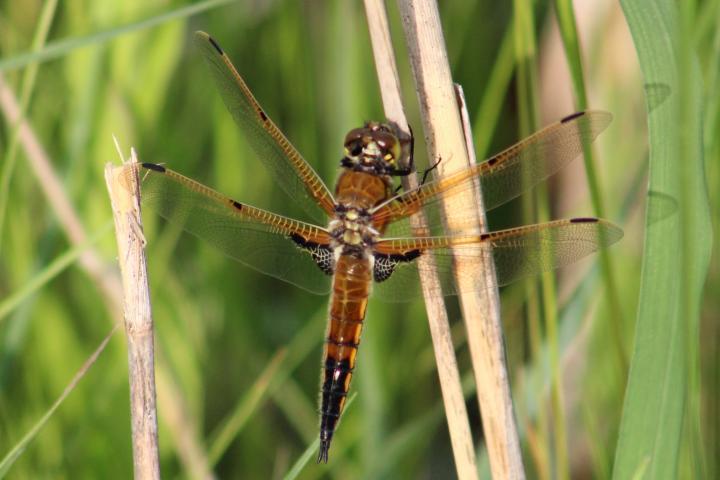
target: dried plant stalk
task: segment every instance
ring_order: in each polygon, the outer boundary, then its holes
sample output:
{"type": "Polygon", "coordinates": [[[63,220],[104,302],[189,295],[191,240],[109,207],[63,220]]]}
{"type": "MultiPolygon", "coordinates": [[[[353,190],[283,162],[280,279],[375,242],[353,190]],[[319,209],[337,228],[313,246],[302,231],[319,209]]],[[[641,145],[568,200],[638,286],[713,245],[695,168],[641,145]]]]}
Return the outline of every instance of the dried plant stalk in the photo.
{"type": "Polygon", "coordinates": [[[134,470],[134,479],[160,479],[159,465],[156,398],[154,366],[154,335],[145,256],[144,252],[145,240],[143,235],[140,211],[139,183],[136,171],[136,157],[133,149],[131,163],[123,166],[106,165],[105,178],[112,205],[118,248],[118,255],[123,287],[123,303],[128,352],[134,470]],[[128,171],[136,174],[127,175],[128,171]]]}
{"type": "MultiPolygon", "coordinates": [[[[437,295],[440,290],[439,279],[436,275],[424,275],[421,280],[441,388],[458,477],[462,479],[477,479],[477,471],[475,453],[456,359],[451,337],[447,314],[442,295],[437,295]]],[[[403,110],[399,82],[384,3],[382,0],[366,0],[365,4],[376,67],[380,84],[386,118],[397,125],[404,134],[409,135],[408,123],[403,110]]],[[[422,256],[418,261],[422,263],[423,271],[433,271],[434,259],[429,256],[422,256]]],[[[403,178],[403,187],[407,190],[418,186],[417,178],[411,175],[403,178]]],[[[424,230],[425,218],[420,214],[413,217],[413,228],[424,230]]]]}
{"type": "MultiPolygon", "coordinates": [[[[87,243],[88,235],[76,209],[69,200],[61,181],[52,166],[54,164],[27,120],[20,120],[20,108],[13,92],[0,74],[0,113],[12,124],[19,122],[19,140],[29,164],[30,168],[65,234],[71,244],[75,246],[87,243]]],[[[98,287],[114,322],[120,323],[121,291],[119,275],[107,267],[106,263],[95,249],[89,247],[81,254],[78,265],[92,280],[98,287]]],[[[193,478],[210,478],[211,472],[205,457],[193,454],[203,450],[196,436],[186,435],[190,428],[187,416],[178,416],[175,421],[166,422],[173,439],[187,439],[179,442],[177,453],[180,461],[191,472],[193,478]],[[207,475],[200,475],[195,472],[205,472],[207,475]]],[[[179,395],[169,393],[163,397],[167,411],[180,411],[182,407],[179,395]]],[[[179,391],[178,385],[171,379],[164,383],[169,392],[179,391]]],[[[163,363],[160,357],[159,366],[162,372],[163,363]]]]}
{"type": "MultiPolygon", "coordinates": [[[[467,331],[488,453],[493,477],[507,479],[523,479],[524,474],[508,379],[499,311],[499,303],[492,261],[488,260],[487,265],[480,269],[459,263],[455,265],[461,305],[467,331]]],[[[467,142],[451,76],[437,6],[433,0],[398,0],[399,6],[419,98],[425,136],[431,158],[442,159],[438,169],[441,174],[469,167],[469,152],[472,148],[467,142]]],[[[476,210],[479,229],[484,227],[484,214],[480,195],[469,191],[468,195],[457,195],[450,201],[444,202],[445,211],[476,210]]],[[[450,232],[458,229],[449,218],[447,226],[450,232]]]]}

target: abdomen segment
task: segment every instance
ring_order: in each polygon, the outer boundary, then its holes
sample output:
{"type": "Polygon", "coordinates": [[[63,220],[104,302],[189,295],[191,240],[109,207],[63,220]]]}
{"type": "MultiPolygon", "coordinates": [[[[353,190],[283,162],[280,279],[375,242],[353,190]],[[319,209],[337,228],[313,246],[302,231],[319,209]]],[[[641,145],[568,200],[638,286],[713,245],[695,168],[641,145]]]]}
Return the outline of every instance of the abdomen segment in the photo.
{"type": "Polygon", "coordinates": [[[369,259],[342,254],[337,261],[330,307],[329,324],[326,339],[321,390],[320,449],[317,462],[327,462],[329,448],[336,426],[344,407],[352,376],[369,294],[371,282],[371,263],[369,259]]]}

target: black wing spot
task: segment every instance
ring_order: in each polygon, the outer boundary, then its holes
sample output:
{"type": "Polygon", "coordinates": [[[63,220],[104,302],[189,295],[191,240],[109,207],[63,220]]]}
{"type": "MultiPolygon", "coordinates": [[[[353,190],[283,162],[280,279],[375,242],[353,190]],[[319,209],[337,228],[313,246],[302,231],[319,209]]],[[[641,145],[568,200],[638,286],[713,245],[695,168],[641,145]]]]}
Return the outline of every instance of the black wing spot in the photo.
{"type": "Polygon", "coordinates": [[[423,252],[420,250],[412,250],[401,254],[394,254],[390,255],[384,254],[375,254],[375,259],[373,271],[373,277],[375,282],[379,283],[389,279],[394,272],[396,267],[401,263],[406,263],[411,262],[418,258],[423,252]]]}
{"type": "Polygon", "coordinates": [[[582,111],[581,112],[577,112],[567,116],[562,119],[561,119],[560,123],[565,123],[570,121],[581,116],[585,115],[586,112],[582,111]]]}
{"type": "Polygon", "coordinates": [[[496,157],[491,157],[493,158],[488,159],[486,163],[490,166],[491,166],[495,165],[498,161],[498,158],[496,157]]]}
{"type": "Polygon", "coordinates": [[[264,111],[263,110],[259,110],[258,112],[260,116],[263,121],[263,122],[267,122],[268,118],[264,111]]]}
{"type": "Polygon", "coordinates": [[[220,46],[215,40],[215,39],[210,36],[208,36],[208,40],[217,51],[220,55],[224,55],[224,51],[223,50],[220,46]]]}
{"type": "Polygon", "coordinates": [[[232,203],[233,207],[240,211],[241,209],[242,211],[243,206],[242,204],[236,201],[232,200],[232,203]]]}
{"type": "Polygon", "coordinates": [[[334,274],[335,260],[332,249],[329,248],[329,245],[320,244],[316,242],[309,241],[297,233],[292,233],[289,238],[302,249],[308,251],[317,265],[325,274],[330,275],[334,274]]]}
{"type": "Polygon", "coordinates": [[[599,220],[597,218],[587,217],[580,217],[578,218],[574,218],[570,219],[571,224],[572,223],[597,223],[599,220]]]}
{"type": "Polygon", "coordinates": [[[165,173],[166,171],[165,167],[156,164],[150,163],[143,163],[140,165],[144,168],[162,173],[165,173]]]}

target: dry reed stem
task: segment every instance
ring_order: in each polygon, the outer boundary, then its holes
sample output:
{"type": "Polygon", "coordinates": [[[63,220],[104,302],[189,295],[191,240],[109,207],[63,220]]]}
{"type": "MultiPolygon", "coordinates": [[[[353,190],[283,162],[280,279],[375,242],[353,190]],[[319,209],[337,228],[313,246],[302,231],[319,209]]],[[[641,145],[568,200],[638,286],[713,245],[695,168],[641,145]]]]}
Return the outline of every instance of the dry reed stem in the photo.
{"type": "MultiPolygon", "coordinates": [[[[510,393],[499,312],[496,283],[491,259],[482,269],[456,262],[455,267],[460,301],[467,331],[488,453],[493,477],[500,479],[523,479],[524,471],[510,393]]],[[[408,44],[408,50],[417,86],[425,136],[431,158],[442,159],[438,169],[441,175],[468,167],[470,146],[466,142],[462,120],[451,77],[437,6],[433,0],[398,0],[402,21],[408,44]]],[[[476,210],[479,229],[484,227],[484,215],[480,196],[471,192],[467,195],[457,195],[450,201],[444,202],[445,211],[476,210]]],[[[449,217],[447,225],[450,232],[458,230],[449,217]]]]}
{"type": "Polygon", "coordinates": [[[123,307],[128,348],[128,356],[134,473],[135,479],[160,479],[158,448],[157,419],[154,361],[154,346],[153,325],[144,248],[145,244],[140,211],[140,190],[136,170],[137,159],[133,149],[131,163],[122,166],[106,165],[105,178],[111,202],[115,224],[118,254],[123,290],[123,307]],[[135,175],[125,175],[132,170],[135,175]]]}
{"type": "MultiPolygon", "coordinates": [[[[511,395],[504,350],[504,337],[502,331],[501,306],[497,287],[480,289],[475,295],[461,296],[473,366],[477,385],[477,395],[484,421],[487,414],[500,419],[497,425],[491,425],[499,436],[495,438],[502,442],[496,454],[501,457],[496,460],[503,465],[507,459],[516,462],[515,467],[501,474],[516,475],[502,478],[525,478],[511,395]],[[480,315],[467,317],[466,307],[473,311],[476,307],[480,315]]],[[[476,162],[469,117],[462,87],[455,84],[456,96],[460,110],[469,161],[472,166],[476,162]]],[[[472,273],[480,277],[475,282],[491,287],[497,284],[494,263],[490,260],[479,270],[472,273]]],[[[487,232],[487,223],[480,190],[477,184],[475,196],[478,208],[480,231],[487,232]]],[[[488,438],[488,426],[484,427],[489,454],[492,463],[492,456],[488,438]]]]}
{"type": "MultiPolygon", "coordinates": [[[[438,275],[422,275],[421,282],[433,344],[447,420],[458,478],[463,479],[477,479],[477,470],[474,447],[456,359],[451,337],[448,319],[443,297],[436,293],[441,291],[438,275]]],[[[369,29],[386,118],[397,125],[405,134],[409,135],[408,123],[403,110],[398,76],[384,2],[380,0],[365,0],[369,29]]],[[[430,256],[422,256],[418,261],[422,266],[424,271],[434,270],[434,259],[430,256]]],[[[418,186],[417,176],[411,175],[403,178],[403,187],[407,190],[418,186]]],[[[424,216],[420,214],[412,218],[414,228],[423,230],[426,223],[424,216]]]]}
{"type": "MultiPolygon", "coordinates": [[[[20,143],[24,150],[30,167],[50,205],[58,219],[60,225],[72,245],[77,246],[86,243],[88,236],[77,212],[70,201],[58,176],[52,167],[53,163],[27,120],[22,118],[19,133],[20,143]]],[[[120,323],[121,318],[119,314],[122,303],[120,278],[115,273],[94,249],[88,248],[79,258],[79,265],[99,288],[108,307],[109,312],[116,324],[120,323]]],[[[178,445],[178,456],[182,464],[191,472],[211,472],[205,456],[194,454],[203,450],[195,436],[191,436],[178,445]]],[[[0,109],[10,125],[17,123],[20,118],[20,109],[15,95],[0,74],[0,109]]],[[[177,384],[169,380],[162,385],[168,388],[167,394],[160,397],[165,411],[183,411],[177,384]]],[[[188,431],[196,431],[187,416],[178,416],[168,420],[167,425],[171,432],[172,439],[185,438],[188,431]]],[[[166,370],[161,358],[159,364],[160,371],[166,370]]],[[[192,478],[200,478],[196,474],[192,478]]]]}

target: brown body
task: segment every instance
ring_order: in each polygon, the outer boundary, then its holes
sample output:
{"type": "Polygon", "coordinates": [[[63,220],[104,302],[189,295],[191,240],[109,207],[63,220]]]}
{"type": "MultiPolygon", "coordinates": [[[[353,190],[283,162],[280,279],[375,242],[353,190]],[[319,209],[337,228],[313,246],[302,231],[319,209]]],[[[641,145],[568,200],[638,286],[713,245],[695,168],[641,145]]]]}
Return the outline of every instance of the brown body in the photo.
{"type": "MultiPolygon", "coordinates": [[[[350,244],[340,241],[335,248],[337,252],[330,305],[329,319],[324,356],[321,395],[321,423],[320,430],[321,452],[328,448],[338,421],[344,407],[352,376],[373,277],[373,252],[366,243],[350,244]]],[[[347,210],[367,210],[388,199],[392,193],[389,180],[383,176],[346,170],[341,174],[336,187],[336,197],[338,205],[347,210]]],[[[385,225],[371,225],[376,232],[382,234],[385,225]]],[[[353,235],[346,235],[347,239],[353,239],[353,235]]],[[[361,225],[359,236],[363,236],[361,225]]]]}

